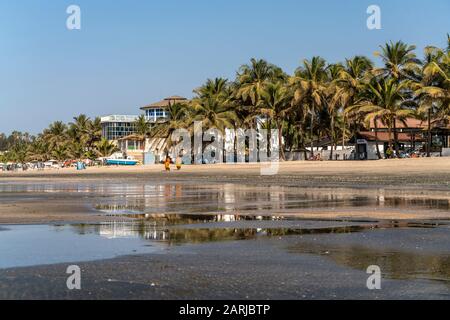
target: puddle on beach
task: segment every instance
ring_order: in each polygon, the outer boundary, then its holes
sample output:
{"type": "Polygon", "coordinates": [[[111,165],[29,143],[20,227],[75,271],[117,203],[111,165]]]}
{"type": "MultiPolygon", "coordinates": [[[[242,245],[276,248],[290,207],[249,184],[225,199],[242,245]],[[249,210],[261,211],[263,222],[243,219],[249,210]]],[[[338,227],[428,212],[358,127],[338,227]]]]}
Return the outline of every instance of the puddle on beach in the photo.
{"type": "Polygon", "coordinates": [[[137,182],[133,183],[95,183],[82,182],[78,183],[56,183],[0,184],[0,200],[5,203],[19,201],[46,201],[61,200],[74,201],[88,205],[95,209],[108,214],[165,213],[188,214],[218,213],[265,214],[275,213],[279,214],[306,211],[330,211],[338,209],[362,211],[366,208],[381,210],[405,210],[450,211],[450,192],[440,191],[439,192],[416,190],[405,192],[381,189],[368,190],[364,189],[334,188],[306,188],[271,186],[260,186],[229,184],[205,184],[201,185],[186,183],[165,184],[137,182]]]}
{"type": "MultiPolygon", "coordinates": [[[[307,225],[303,228],[280,228],[275,225],[271,228],[219,228],[209,227],[208,221],[219,221],[213,218],[209,219],[182,216],[177,218],[168,216],[155,218],[154,220],[126,221],[117,221],[94,224],[48,225],[16,225],[6,226],[0,234],[0,268],[6,268],[83,261],[88,261],[106,259],[124,255],[152,253],[165,253],[167,248],[174,245],[191,244],[220,241],[257,239],[259,237],[268,237],[322,233],[341,233],[361,231],[365,228],[357,225],[344,225],[340,226],[338,222],[328,222],[322,227],[320,223],[314,229],[307,225]],[[195,223],[195,227],[180,227],[185,223],[195,223]]],[[[278,217],[272,221],[278,221],[278,217]]]]}
{"type": "MultiPolygon", "coordinates": [[[[370,232],[380,229],[405,229],[448,228],[446,221],[375,221],[300,219],[288,214],[308,210],[333,210],[340,208],[347,210],[396,210],[428,212],[433,213],[450,211],[450,192],[425,192],[418,190],[404,193],[381,189],[376,190],[248,186],[228,184],[218,185],[127,183],[83,183],[44,184],[0,184],[0,200],[5,203],[19,201],[70,201],[84,204],[92,208],[95,214],[102,213],[105,217],[114,216],[114,222],[105,222],[101,224],[5,226],[0,227],[0,268],[98,260],[133,254],[167,253],[170,246],[218,241],[269,239],[289,236],[303,238],[370,232]]],[[[298,246],[286,250],[291,253],[313,254],[320,255],[324,252],[337,264],[363,270],[368,265],[379,264],[388,276],[400,278],[409,276],[450,280],[450,258],[445,255],[420,255],[398,251],[388,251],[382,248],[368,250],[362,242],[359,246],[351,245],[338,247],[314,245],[298,246]]]]}
{"type": "Polygon", "coordinates": [[[380,247],[376,248],[372,248],[361,243],[360,244],[332,245],[317,244],[307,241],[288,248],[288,252],[298,254],[311,254],[324,256],[339,265],[348,267],[366,272],[367,267],[373,265],[379,266],[382,273],[383,278],[387,278],[400,280],[413,279],[417,279],[439,281],[444,283],[450,287],[450,254],[416,251],[410,251],[398,250],[380,247]]]}
{"type": "Polygon", "coordinates": [[[106,259],[124,255],[155,253],[167,253],[168,247],[186,244],[196,244],[208,242],[267,239],[275,237],[279,239],[288,236],[315,236],[325,234],[346,234],[384,228],[433,228],[440,225],[435,222],[424,223],[414,222],[361,222],[314,220],[306,220],[289,217],[266,217],[262,218],[243,216],[221,216],[217,215],[201,216],[177,215],[159,215],[140,220],[113,221],[96,224],[51,225],[19,225],[5,226],[0,234],[0,250],[2,258],[0,262],[0,268],[5,268],[106,259]]]}

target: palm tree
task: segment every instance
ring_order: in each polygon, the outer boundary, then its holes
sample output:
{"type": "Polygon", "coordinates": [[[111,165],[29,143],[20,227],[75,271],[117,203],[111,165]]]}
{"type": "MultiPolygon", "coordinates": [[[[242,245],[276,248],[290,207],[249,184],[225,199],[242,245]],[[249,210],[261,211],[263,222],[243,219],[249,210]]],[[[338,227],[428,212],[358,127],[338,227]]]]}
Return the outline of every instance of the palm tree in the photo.
{"type": "Polygon", "coordinates": [[[71,131],[72,138],[77,142],[88,143],[86,142],[90,139],[88,129],[91,124],[90,118],[84,114],[80,114],[79,116],[73,118],[74,122],[70,123],[69,124],[69,131],[71,131]]]}
{"type": "MultiPolygon", "coordinates": [[[[290,101],[292,100],[292,97],[290,96],[288,88],[280,82],[275,83],[269,83],[264,89],[261,93],[261,97],[260,101],[261,106],[260,110],[261,114],[266,115],[269,119],[273,119],[276,125],[278,132],[278,143],[280,150],[281,159],[285,160],[283,141],[283,122],[291,107],[290,101]]],[[[270,122],[266,123],[270,126],[270,122]]]]}
{"type": "Polygon", "coordinates": [[[189,113],[189,104],[175,103],[168,106],[167,111],[169,114],[169,120],[162,120],[157,122],[150,132],[150,137],[168,137],[167,147],[170,148],[173,142],[170,138],[173,132],[178,129],[187,128],[191,122],[191,116],[189,113]]]}
{"type": "Polygon", "coordinates": [[[101,118],[97,117],[93,119],[95,120],[90,120],[87,126],[86,131],[86,132],[88,136],[87,142],[87,146],[88,150],[90,150],[94,147],[97,142],[101,140],[102,136],[102,131],[101,118]]]}
{"type": "Polygon", "coordinates": [[[208,79],[204,85],[199,88],[194,90],[194,92],[198,97],[203,99],[211,97],[218,97],[226,99],[230,96],[230,87],[227,79],[221,78],[215,78],[214,80],[208,79]]]}
{"type": "Polygon", "coordinates": [[[192,120],[195,121],[202,121],[202,126],[208,129],[217,129],[223,133],[224,133],[225,129],[233,127],[234,122],[232,121],[237,121],[236,113],[231,109],[230,105],[223,100],[219,98],[206,98],[208,99],[195,98],[192,102],[193,113],[192,120]]]}
{"type": "Polygon", "coordinates": [[[304,122],[309,114],[310,117],[310,129],[311,157],[313,154],[313,141],[314,143],[313,135],[315,116],[322,104],[326,88],[327,88],[325,84],[327,80],[326,64],[325,60],[320,57],[314,57],[310,60],[304,60],[303,65],[296,70],[294,76],[289,80],[294,92],[292,104],[301,110],[303,120],[304,122]]]}
{"type": "Polygon", "coordinates": [[[449,65],[450,57],[450,51],[430,46],[425,48],[425,56],[420,80],[415,85],[416,90],[415,93],[419,102],[418,114],[426,117],[428,122],[427,133],[427,156],[431,157],[432,139],[432,121],[448,120],[450,108],[450,69],[449,65]]]}
{"type": "Polygon", "coordinates": [[[105,138],[102,138],[100,141],[96,142],[95,146],[95,150],[96,152],[99,157],[108,157],[119,150],[116,145],[105,138]]]}
{"type": "Polygon", "coordinates": [[[67,125],[60,121],[56,121],[49,126],[49,128],[44,130],[43,135],[43,139],[48,143],[51,150],[55,148],[59,145],[66,142],[67,136],[67,125]]]}
{"type": "Polygon", "coordinates": [[[385,66],[382,68],[377,70],[384,78],[391,77],[399,81],[402,80],[416,80],[417,76],[420,72],[420,66],[421,62],[413,51],[417,48],[413,45],[408,45],[401,41],[387,43],[383,46],[380,46],[382,52],[376,52],[375,55],[381,58],[385,66]]]}
{"type": "MultiPolygon", "coordinates": [[[[345,134],[347,125],[346,121],[349,114],[344,111],[350,106],[354,105],[359,96],[364,89],[371,75],[370,74],[373,68],[373,64],[367,57],[361,56],[356,56],[351,59],[346,59],[344,67],[340,70],[338,78],[335,82],[337,87],[333,99],[332,104],[335,104],[341,107],[343,112],[342,131],[342,147],[344,150],[346,137],[345,134]]],[[[352,115],[353,125],[349,127],[351,128],[354,136],[359,128],[358,123],[359,123],[358,114],[350,115],[351,117],[352,115]]]]}
{"type": "Polygon", "coordinates": [[[235,92],[234,96],[239,102],[241,109],[237,111],[242,115],[242,120],[252,126],[256,126],[257,117],[254,116],[260,114],[257,109],[257,106],[264,88],[271,82],[279,81],[287,78],[286,74],[282,70],[282,69],[261,59],[257,60],[252,58],[249,65],[245,65],[241,66],[238,72],[234,90],[235,92]]]}
{"type": "Polygon", "coordinates": [[[51,153],[49,150],[49,147],[42,137],[39,137],[31,143],[28,152],[28,156],[30,160],[39,161],[44,161],[48,160],[51,153]]]}
{"type": "Polygon", "coordinates": [[[138,135],[141,141],[144,145],[144,150],[145,148],[145,142],[147,137],[149,136],[151,129],[150,123],[145,116],[146,115],[140,115],[136,120],[134,124],[135,124],[135,129],[136,135],[138,135]]]}
{"type": "MultiPolygon", "coordinates": [[[[380,119],[387,124],[388,128],[389,142],[389,146],[392,150],[392,134],[396,127],[395,123],[398,121],[404,121],[406,118],[414,115],[414,111],[411,107],[411,101],[409,95],[409,88],[411,85],[410,81],[399,82],[395,79],[378,79],[374,78],[372,82],[367,85],[367,89],[364,97],[353,106],[349,107],[347,112],[359,112],[365,115],[366,122],[368,122],[380,119]]],[[[399,156],[398,141],[394,133],[394,143],[397,156],[399,156]]]]}
{"type": "Polygon", "coordinates": [[[63,161],[67,159],[69,156],[69,148],[67,144],[60,144],[58,145],[52,149],[51,154],[55,159],[59,161],[63,161]]]}
{"type": "Polygon", "coordinates": [[[73,141],[67,145],[67,155],[74,159],[80,160],[84,158],[86,158],[86,151],[85,146],[83,142],[73,141]]]}

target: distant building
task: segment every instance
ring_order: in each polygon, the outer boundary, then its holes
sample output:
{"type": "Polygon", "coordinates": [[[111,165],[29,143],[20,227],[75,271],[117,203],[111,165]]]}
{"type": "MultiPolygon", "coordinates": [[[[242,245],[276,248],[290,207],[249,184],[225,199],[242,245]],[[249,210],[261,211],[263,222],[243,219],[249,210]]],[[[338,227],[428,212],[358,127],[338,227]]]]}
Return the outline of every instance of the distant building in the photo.
{"type": "Polygon", "coordinates": [[[172,96],[164,99],[164,100],[145,106],[140,109],[144,111],[146,117],[149,122],[155,122],[170,118],[169,117],[169,113],[167,109],[170,105],[177,103],[187,103],[188,100],[186,98],[178,96],[172,96]]]}
{"type": "Polygon", "coordinates": [[[119,139],[132,134],[135,133],[135,122],[138,116],[130,115],[111,115],[107,116],[101,117],[102,132],[102,136],[108,140],[115,141],[119,139]]]}
{"type": "MultiPolygon", "coordinates": [[[[125,155],[130,156],[144,164],[158,162],[164,157],[167,150],[167,139],[163,138],[142,139],[141,136],[136,135],[135,121],[140,117],[136,115],[110,115],[101,118],[102,128],[102,136],[107,139],[116,143],[119,148],[125,155]]],[[[165,98],[161,101],[150,104],[140,108],[149,123],[153,124],[157,122],[166,121],[169,119],[170,115],[167,109],[172,105],[176,103],[188,103],[188,99],[180,96],[173,96],[165,98]]]]}
{"type": "MultiPolygon", "coordinates": [[[[136,132],[135,127],[135,123],[138,118],[138,115],[109,115],[107,116],[101,117],[102,129],[102,136],[111,141],[123,140],[125,137],[134,135],[136,132]]],[[[166,108],[175,103],[186,103],[189,101],[185,98],[180,96],[172,96],[166,98],[161,101],[139,108],[143,111],[146,118],[150,123],[154,123],[158,121],[163,121],[169,119],[169,113],[166,108]]]]}

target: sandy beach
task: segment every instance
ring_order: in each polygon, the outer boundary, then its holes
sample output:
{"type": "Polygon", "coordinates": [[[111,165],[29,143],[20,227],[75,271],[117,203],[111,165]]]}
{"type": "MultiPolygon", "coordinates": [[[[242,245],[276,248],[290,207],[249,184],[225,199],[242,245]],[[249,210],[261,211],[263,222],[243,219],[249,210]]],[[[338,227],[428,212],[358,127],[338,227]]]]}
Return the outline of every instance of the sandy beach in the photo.
{"type": "MultiPolygon", "coordinates": [[[[91,167],[84,171],[77,171],[73,168],[55,170],[20,172],[11,173],[5,172],[0,173],[0,185],[10,184],[47,185],[71,183],[105,183],[124,184],[128,183],[183,184],[195,184],[199,185],[220,184],[246,185],[250,188],[284,187],[299,188],[317,188],[316,192],[327,192],[340,189],[339,194],[379,194],[381,190],[391,195],[400,195],[404,198],[417,199],[450,199],[450,158],[411,159],[357,162],[284,162],[279,164],[279,170],[276,175],[268,176],[261,175],[261,167],[267,164],[248,164],[186,165],[179,171],[163,172],[163,166],[110,167],[91,167]]],[[[78,222],[83,221],[98,222],[104,219],[101,215],[95,214],[91,205],[78,200],[79,193],[53,199],[49,198],[55,193],[45,192],[29,200],[15,194],[17,198],[5,199],[5,193],[2,194],[3,200],[0,206],[0,223],[78,222]]],[[[407,213],[394,210],[380,212],[372,209],[352,211],[335,207],[333,210],[296,210],[282,213],[311,219],[318,215],[333,218],[351,217],[356,218],[397,219],[428,218],[419,211],[411,210],[407,213]]],[[[450,214],[440,212],[434,218],[447,218],[450,214]]],[[[266,214],[282,214],[274,209],[266,214]]]]}
{"type": "Polygon", "coordinates": [[[0,299],[350,299],[448,299],[449,264],[450,176],[450,160],[446,158],[434,158],[364,162],[280,162],[279,173],[273,176],[261,176],[259,164],[184,166],[181,171],[164,172],[162,166],[89,168],[83,172],[67,169],[32,172],[0,173],[0,299]],[[366,286],[366,268],[373,264],[381,266],[383,273],[383,291],[369,291],[366,286]],[[80,266],[83,276],[83,290],[71,291],[66,288],[66,267],[74,264],[80,266]]]}

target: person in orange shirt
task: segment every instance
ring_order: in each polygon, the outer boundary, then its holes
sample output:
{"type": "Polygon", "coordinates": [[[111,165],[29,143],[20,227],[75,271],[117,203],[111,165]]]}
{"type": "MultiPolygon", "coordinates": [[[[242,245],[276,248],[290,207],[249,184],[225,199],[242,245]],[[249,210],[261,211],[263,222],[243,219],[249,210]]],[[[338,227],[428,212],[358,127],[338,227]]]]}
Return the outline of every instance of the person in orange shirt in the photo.
{"type": "Polygon", "coordinates": [[[182,158],[180,154],[176,159],[176,166],[177,170],[181,170],[182,164],[182,158]]]}
{"type": "Polygon", "coordinates": [[[169,156],[167,156],[164,162],[165,169],[166,171],[170,171],[170,168],[171,160],[169,156]]]}

